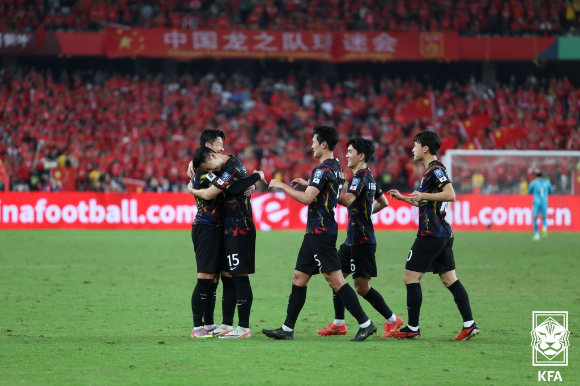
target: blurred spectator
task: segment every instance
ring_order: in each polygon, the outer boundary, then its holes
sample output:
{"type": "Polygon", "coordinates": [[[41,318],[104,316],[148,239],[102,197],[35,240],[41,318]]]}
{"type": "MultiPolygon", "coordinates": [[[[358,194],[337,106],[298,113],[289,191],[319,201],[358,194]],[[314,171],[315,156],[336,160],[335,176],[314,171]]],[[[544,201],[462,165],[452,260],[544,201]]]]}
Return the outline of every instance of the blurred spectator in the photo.
{"type": "Polygon", "coordinates": [[[363,0],[318,0],[310,3],[292,0],[259,0],[247,1],[195,0],[191,1],[83,0],[59,1],[34,0],[0,1],[0,31],[33,31],[41,25],[49,31],[74,31],[101,30],[109,23],[119,23],[130,26],[150,28],[235,29],[306,30],[342,31],[347,30],[410,32],[443,31],[455,31],[464,36],[528,36],[577,34],[580,10],[577,1],[548,1],[476,0],[469,2],[463,0],[455,1],[427,0],[420,2],[413,0],[399,1],[395,4],[391,2],[363,0]]]}
{"type": "Polygon", "coordinates": [[[471,179],[471,183],[472,191],[473,194],[479,194],[481,193],[481,189],[484,183],[485,178],[478,168],[476,170],[471,179]]]}
{"type": "MultiPolygon", "coordinates": [[[[6,70],[0,84],[0,155],[11,178],[11,190],[62,190],[50,177],[55,167],[74,168],[77,189],[111,192],[133,189],[125,185],[126,181],[140,181],[147,191],[184,191],[188,180],[184,169],[203,129],[219,127],[226,133],[225,151],[241,158],[250,171],[261,168],[270,176],[286,180],[307,176],[311,169],[310,144],[312,127],[320,121],[335,125],[341,136],[335,155],[344,160],[346,139],[358,134],[376,142],[376,154],[371,166],[383,189],[413,190],[423,171],[410,157],[407,141],[416,133],[427,128],[437,131],[443,139],[453,139],[454,147],[465,148],[476,138],[483,149],[497,148],[491,132],[503,127],[525,127],[530,135],[500,145],[501,149],[559,150],[580,150],[580,130],[578,125],[580,89],[565,77],[548,79],[529,76],[522,82],[485,87],[474,78],[464,83],[448,81],[439,89],[426,78],[421,82],[412,78],[405,81],[398,77],[374,79],[370,74],[352,74],[332,82],[317,73],[288,74],[278,79],[266,74],[250,77],[240,73],[194,76],[188,73],[167,77],[148,75],[144,78],[100,70],[62,72],[57,79],[50,71],[20,68],[14,74],[6,70]],[[401,108],[417,98],[431,96],[435,103],[436,117],[402,123],[396,117],[401,108]],[[491,126],[478,130],[470,139],[461,134],[459,123],[479,114],[489,114],[491,126]]],[[[480,171],[483,179],[479,187],[483,193],[513,189],[513,180],[518,181],[527,166],[518,164],[497,169],[497,180],[491,181],[485,171],[480,171]]],[[[466,172],[453,177],[459,191],[469,192],[477,188],[480,178],[466,172]]],[[[560,175],[568,176],[575,165],[556,165],[555,189],[563,189],[571,184],[560,175]]]]}

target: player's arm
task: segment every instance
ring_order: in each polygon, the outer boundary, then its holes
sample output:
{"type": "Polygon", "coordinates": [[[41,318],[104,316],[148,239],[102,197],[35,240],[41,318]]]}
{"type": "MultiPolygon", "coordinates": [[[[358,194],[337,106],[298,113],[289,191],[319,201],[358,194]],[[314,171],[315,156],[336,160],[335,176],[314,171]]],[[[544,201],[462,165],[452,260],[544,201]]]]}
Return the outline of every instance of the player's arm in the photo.
{"type": "Polygon", "coordinates": [[[415,191],[410,195],[410,199],[417,202],[424,200],[432,201],[445,202],[450,202],[455,201],[456,198],[454,190],[450,182],[443,187],[441,192],[433,193],[427,193],[423,192],[415,191]]]}
{"type": "Polygon", "coordinates": [[[348,192],[345,194],[340,196],[338,200],[338,204],[348,207],[356,200],[356,196],[353,194],[349,192],[348,192]]]}
{"type": "Polygon", "coordinates": [[[374,214],[379,212],[383,209],[387,207],[388,207],[389,204],[387,199],[385,195],[383,193],[382,195],[374,199],[376,200],[373,204],[373,209],[372,213],[374,214]]]}
{"type": "MultiPolygon", "coordinates": [[[[247,196],[246,192],[255,185],[258,181],[262,180],[265,184],[266,183],[263,171],[255,171],[251,176],[245,177],[241,179],[236,181],[228,187],[227,193],[231,195],[237,195],[243,193],[247,196]]],[[[255,186],[252,191],[255,190],[255,186]]]]}
{"type": "Polygon", "coordinates": [[[418,202],[410,198],[412,197],[403,196],[399,191],[395,189],[392,189],[387,192],[391,196],[391,200],[396,199],[407,203],[414,206],[419,206],[418,202]]]}
{"type": "Polygon", "coordinates": [[[188,192],[198,198],[200,198],[206,200],[211,200],[219,195],[219,194],[223,191],[212,185],[209,188],[205,189],[194,189],[192,184],[191,181],[188,185],[188,192]]]}
{"type": "Polygon", "coordinates": [[[308,181],[301,178],[298,178],[291,181],[290,186],[292,188],[296,188],[299,186],[304,187],[308,187],[308,181]]]}
{"type": "Polygon", "coordinates": [[[298,191],[286,184],[279,181],[275,179],[270,180],[269,189],[279,189],[291,197],[292,199],[305,205],[309,205],[315,198],[319,194],[320,190],[313,186],[308,186],[304,192],[298,191]]]}

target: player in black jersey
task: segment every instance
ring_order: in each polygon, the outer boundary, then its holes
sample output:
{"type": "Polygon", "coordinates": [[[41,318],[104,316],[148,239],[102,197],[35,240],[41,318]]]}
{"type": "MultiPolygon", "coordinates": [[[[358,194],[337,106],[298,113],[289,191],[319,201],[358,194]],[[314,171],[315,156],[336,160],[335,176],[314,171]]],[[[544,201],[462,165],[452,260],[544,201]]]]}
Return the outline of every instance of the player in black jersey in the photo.
{"type": "Polygon", "coordinates": [[[309,182],[300,178],[292,181],[290,186],[274,179],[270,183],[270,188],[280,189],[296,201],[308,206],[306,233],[299,252],[292,282],[292,289],[287,310],[287,316],[283,326],[273,330],[262,329],[263,333],[270,338],[290,340],[294,338],[294,327],[306,299],[307,284],[312,276],[321,272],[330,286],[340,299],[344,305],[360,324],[360,328],[353,341],[363,341],[378,330],[364,312],[353,289],[345,282],[336,250],[337,226],[334,214],[341,188],[344,183],[344,174],[338,160],[334,158],[333,151],[339,139],[337,131],[333,127],[317,125],[314,130],[312,149],[315,157],[321,162],[313,171],[309,182]],[[295,190],[297,186],[307,187],[304,192],[295,190]]]}
{"type": "Polygon", "coordinates": [[[436,132],[430,131],[423,131],[414,137],[414,146],[413,150],[414,160],[422,162],[426,169],[420,184],[419,190],[414,192],[408,197],[402,195],[398,190],[394,189],[388,191],[391,197],[419,207],[419,231],[407,258],[404,281],[407,288],[408,326],[392,333],[393,337],[416,339],[420,337],[419,317],[422,300],[420,281],[426,271],[438,274],[444,286],[448,288],[453,295],[456,304],[463,318],[463,328],[459,334],[454,340],[467,340],[480,333],[473,319],[468,294],[460,281],[456,278],[454,257],[452,249],[454,237],[450,226],[445,219],[447,204],[455,200],[455,193],[447,174],[444,165],[438,161],[436,155],[441,145],[441,140],[436,132]]]}
{"type": "Polygon", "coordinates": [[[206,147],[201,147],[195,151],[193,158],[193,165],[195,169],[215,173],[211,186],[207,189],[188,189],[190,193],[205,200],[210,200],[224,193],[224,208],[223,227],[225,235],[225,255],[222,262],[224,268],[221,273],[222,277],[232,277],[236,289],[239,323],[238,327],[227,333],[220,336],[220,338],[251,338],[249,319],[253,296],[248,275],[255,272],[255,250],[256,232],[252,215],[251,200],[249,196],[244,195],[244,191],[259,180],[264,180],[264,174],[260,171],[249,176],[244,166],[236,157],[217,153],[206,147]]]}
{"type": "MultiPolygon", "coordinates": [[[[220,254],[224,254],[223,229],[222,221],[223,209],[223,196],[218,196],[210,200],[206,200],[196,197],[197,213],[192,228],[191,235],[196,258],[198,277],[196,285],[192,294],[191,303],[194,325],[191,336],[195,338],[206,338],[231,330],[226,328],[227,324],[231,324],[235,310],[235,290],[230,278],[222,278],[224,291],[223,290],[222,309],[224,321],[221,326],[215,326],[214,321],[214,313],[216,292],[220,277],[218,263],[220,254]],[[207,242],[216,239],[221,241],[217,242],[207,242]]],[[[204,130],[200,137],[200,146],[205,146],[218,153],[223,152],[224,148],[225,134],[220,130],[204,130]]],[[[215,175],[198,170],[194,170],[191,161],[187,172],[193,188],[200,189],[209,187],[215,175]]]]}
{"type": "MultiPolygon", "coordinates": [[[[403,320],[392,312],[379,292],[370,286],[371,277],[377,277],[377,267],[375,259],[376,243],[374,229],[371,216],[388,206],[388,202],[381,189],[376,187],[376,182],[367,164],[371,159],[374,153],[374,143],[370,140],[358,137],[349,139],[347,143],[347,166],[354,172],[354,176],[346,187],[345,194],[339,197],[338,203],[348,208],[347,238],[339,248],[338,255],[342,268],[342,273],[344,278],[352,274],[356,292],[371,304],[386,320],[384,327],[385,332],[382,337],[389,337],[391,331],[399,329],[403,324],[403,320]]],[[[333,292],[333,300],[335,312],[335,320],[325,328],[317,330],[318,334],[325,336],[336,335],[345,335],[347,331],[344,315],[345,310],[341,300],[333,292]]]]}

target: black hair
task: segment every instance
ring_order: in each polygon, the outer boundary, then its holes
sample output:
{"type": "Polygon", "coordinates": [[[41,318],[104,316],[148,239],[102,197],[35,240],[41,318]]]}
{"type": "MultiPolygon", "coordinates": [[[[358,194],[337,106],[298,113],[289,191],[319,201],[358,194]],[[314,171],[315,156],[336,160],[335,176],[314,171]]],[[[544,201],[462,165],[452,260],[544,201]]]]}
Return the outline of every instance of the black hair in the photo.
{"type": "Polygon", "coordinates": [[[438,150],[441,146],[441,140],[439,136],[435,131],[425,130],[415,135],[414,142],[421,144],[423,146],[429,147],[429,153],[432,155],[436,155],[438,150]]]}
{"type": "Polygon", "coordinates": [[[213,153],[217,153],[204,145],[202,145],[202,146],[195,150],[194,154],[192,159],[193,167],[197,169],[198,168],[204,163],[208,162],[212,158],[209,156],[213,153]]]}
{"type": "Polygon", "coordinates": [[[365,158],[365,162],[367,163],[371,160],[373,155],[375,151],[375,147],[373,141],[360,137],[356,137],[348,140],[347,145],[347,150],[350,145],[356,150],[358,154],[364,154],[365,158]]]}
{"type": "Polygon", "coordinates": [[[225,135],[223,131],[215,129],[206,129],[201,133],[200,140],[200,146],[204,146],[208,141],[211,145],[217,138],[221,137],[224,142],[225,140],[225,135]]]}
{"type": "Polygon", "coordinates": [[[321,144],[324,142],[326,142],[330,151],[333,151],[337,144],[339,140],[339,136],[337,131],[334,127],[323,125],[316,125],[314,129],[314,133],[317,137],[318,142],[321,144]]]}
{"type": "Polygon", "coordinates": [[[536,170],[536,177],[542,177],[543,175],[543,173],[542,172],[538,170],[537,172],[536,170]]]}

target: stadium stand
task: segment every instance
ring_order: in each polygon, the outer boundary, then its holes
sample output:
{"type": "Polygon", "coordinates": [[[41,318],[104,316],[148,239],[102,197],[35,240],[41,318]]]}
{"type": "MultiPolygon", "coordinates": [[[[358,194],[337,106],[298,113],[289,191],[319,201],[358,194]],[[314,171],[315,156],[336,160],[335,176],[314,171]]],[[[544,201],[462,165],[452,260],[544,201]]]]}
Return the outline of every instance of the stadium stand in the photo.
{"type": "MultiPolygon", "coordinates": [[[[375,79],[370,75],[349,76],[333,84],[328,83],[322,76],[311,74],[299,79],[290,71],[280,80],[265,75],[252,78],[242,74],[192,76],[186,73],[178,77],[149,76],[145,78],[93,70],[54,74],[50,71],[20,68],[15,74],[5,69],[0,87],[0,154],[12,179],[12,190],[60,190],[59,181],[51,178],[44,170],[65,165],[74,169],[76,190],[119,191],[131,188],[132,181],[148,181],[143,189],[153,191],[182,191],[186,183],[185,170],[202,129],[218,127],[226,132],[226,153],[239,155],[249,170],[263,169],[268,180],[275,176],[286,181],[309,174],[312,164],[309,147],[312,127],[318,122],[333,122],[342,137],[336,154],[343,158],[346,139],[354,134],[374,139],[377,145],[376,158],[373,169],[384,189],[394,186],[408,192],[424,171],[409,158],[409,142],[418,131],[428,128],[438,131],[444,140],[444,148],[451,148],[580,150],[580,129],[578,125],[580,106],[580,87],[575,88],[566,77],[547,79],[531,75],[522,83],[498,84],[490,89],[473,79],[463,83],[449,81],[440,89],[413,79],[387,78],[375,79]],[[434,115],[408,119],[403,113],[405,108],[421,98],[434,101],[434,115]],[[512,132],[520,130],[524,135],[507,136],[507,141],[499,142],[497,133],[507,128],[512,132]],[[483,125],[466,127],[483,115],[490,121],[483,125]]],[[[527,170],[504,170],[507,177],[527,174],[527,170]]],[[[564,170],[576,165],[563,165],[564,170]]]]}
{"type": "Polygon", "coordinates": [[[0,3],[0,32],[11,31],[33,31],[41,25],[49,31],[96,31],[111,23],[142,27],[171,27],[178,28],[312,30],[339,31],[350,30],[411,32],[416,31],[454,31],[463,36],[538,36],[577,35],[579,29],[580,1],[522,0],[493,0],[457,1],[441,0],[384,2],[369,0],[271,0],[250,1],[197,0],[123,1],[103,0],[5,0],[0,3]]]}

